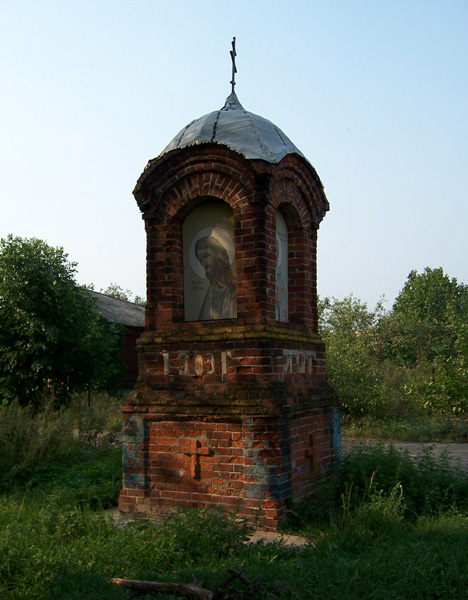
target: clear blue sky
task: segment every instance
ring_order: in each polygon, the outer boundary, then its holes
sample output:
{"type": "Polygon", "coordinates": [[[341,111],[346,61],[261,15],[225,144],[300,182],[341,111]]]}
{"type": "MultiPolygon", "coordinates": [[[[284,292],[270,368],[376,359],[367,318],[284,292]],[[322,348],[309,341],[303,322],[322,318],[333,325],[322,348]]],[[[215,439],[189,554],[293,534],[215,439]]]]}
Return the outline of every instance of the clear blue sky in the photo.
{"type": "Polygon", "coordinates": [[[468,284],[468,0],[257,0],[229,2],[205,0],[0,0],[0,236],[38,237],[55,246],[63,246],[78,267],[77,281],[102,289],[114,282],[138,295],[145,295],[145,236],[143,222],[131,191],[148,160],[156,156],[186,123],[222,106],[230,90],[231,66],[229,52],[233,35],[237,37],[237,93],[244,107],[273,121],[288,135],[319,172],[331,207],[319,230],[318,293],[341,298],[351,293],[372,305],[384,294],[391,305],[411,270],[441,267],[451,276],[468,284]]]}

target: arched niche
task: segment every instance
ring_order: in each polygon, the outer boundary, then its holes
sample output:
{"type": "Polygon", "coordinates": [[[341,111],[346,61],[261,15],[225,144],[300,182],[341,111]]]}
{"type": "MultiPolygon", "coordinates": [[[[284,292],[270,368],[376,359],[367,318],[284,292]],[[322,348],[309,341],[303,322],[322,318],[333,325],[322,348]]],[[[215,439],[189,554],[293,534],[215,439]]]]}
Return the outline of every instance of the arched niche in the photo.
{"type": "Polygon", "coordinates": [[[184,283],[184,321],[200,321],[237,318],[235,243],[234,242],[234,216],[232,208],[221,200],[207,200],[190,211],[184,220],[182,226],[184,283]]]}
{"type": "Polygon", "coordinates": [[[316,313],[315,305],[317,301],[315,280],[316,274],[316,230],[310,220],[303,221],[301,213],[297,209],[289,200],[279,203],[273,213],[276,230],[276,246],[277,250],[276,273],[275,321],[282,323],[289,323],[290,325],[304,327],[313,332],[317,332],[316,313]],[[280,268],[278,262],[284,262],[286,256],[286,264],[282,265],[283,271],[279,280],[278,277],[280,268]],[[280,237],[283,245],[280,260],[279,253],[280,237]],[[284,295],[287,299],[287,314],[285,309],[284,295]],[[283,309],[281,317],[281,296],[283,309]],[[287,280],[287,289],[284,284],[287,280]],[[280,231],[284,232],[281,236],[280,231]]]}

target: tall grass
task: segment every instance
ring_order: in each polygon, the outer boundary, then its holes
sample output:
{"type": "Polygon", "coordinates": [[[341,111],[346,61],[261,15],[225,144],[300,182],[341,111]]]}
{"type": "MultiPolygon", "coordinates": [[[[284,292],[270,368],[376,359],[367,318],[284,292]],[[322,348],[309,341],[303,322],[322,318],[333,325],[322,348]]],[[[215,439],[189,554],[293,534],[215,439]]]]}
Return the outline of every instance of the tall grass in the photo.
{"type": "Polygon", "coordinates": [[[106,395],[94,397],[90,407],[86,398],[78,396],[65,408],[56,409],[52,399],[46,398],[40,411],[35,411],[27,407],[22,407],[16,402],[0,409],[0,493],[32,493],[52,495],[55,502],[62,504],[100,506],[105,507],[115,505],[121,485],[121,466],[120,449],[113,443],[121,429],[119,410],[120,400],[106,395]]]}
{"type": "Polygon", "coordinates": [[[357,503],[361,503],[372,481],[372,488],[388,496],[396,486],[401,486],[403,494],[402,504],[408,515],[434,514],[454,506],[462,510],[468,510],[468,476],[446,452],[437,457],[429,446],[423,449],[417,458],[411,457],[407,451],[397,450],[394,445],[375,444],[361,444],[345,457],[342,464],[340,475],[341,488],[346,487],[357,503]]]}
{"type": "MultiPolygon", "coordinates": [[[[0,501],[0,598],[39,600],[131,598],[130,592],[112,586],[108,581],[113,577],[159,581],[190,582],[193,574],[205,581],[205,587],[213,590],[224,578],[228,568],[243,569],[249,580],[260,575],[269,599],[298,599],[364,600],[377,598],[411,600],[415,598],[457,600],[465,597],[468,581],[466,550],[468,542],[468,524],[466,516],[449,511],[437,516],[420,517],[416,522],[407,523],[402,519],[401,492],[398,488],[387,497],[378,494],[354,508],[347,506],[326,526],[315,532],[314,540],[302,550],[291,549],[280,543],[244,545],[245,531],[233,517],[197,511],[176,514],[162,524],[137,522],[119,528],[101,513],[71,509],[52,512],[45,506],[35,508],[27,502],[22,506],[10,500],[0,501]]],[[[231,593],[230,598],[253,598],[243,595],[244,586],[238,583],[236,595],[231,593]]],[[[173,596],[161,594],[162,599],[173,596]]]]}
{"type": "MultiPolygon", "coordinates": [[[[383,445],[362,445],[347,455],[335,480],[330,481],[325,501],[311,506],[294,507],[297,531],[310,541],[301,551],[281,544],[246,544],[249,527],[234,514],[208,511],[176,512],[161,523],[137,521],[117,526],[102,508],[115,505],[120,484],[119,450],[113,442],[112,421],[118,422],[118,402],[104,400],[89,410],[81,400],[64,412],[30,416],[13,406],[8,414],[2,411],[2,464],[17,465],[14,477],[2,471],[0,495],[0,598],[19,600],[96,600],[132,598],[131,593],[108,582],[113,577],[159,581],[190,582],[194,573],[212,591],[225,577],[228,568],[243,569],[249,580],[259,575],[266,595],[257,589],[254,599],[285,600],[370,600],[459,599],[467,597],[468,569],[466,558],[468,539],[467,477],[446,457],[438,458],[427,450],[416,463],[408,454],[383,445]],[[30,444],[26,452],[21,443],[30,444]]],[[[252,599],[239,581],[229,596],[238,600],[252,599]]],[[[160,593],[161,600],[174,597],[160,593]]]]}

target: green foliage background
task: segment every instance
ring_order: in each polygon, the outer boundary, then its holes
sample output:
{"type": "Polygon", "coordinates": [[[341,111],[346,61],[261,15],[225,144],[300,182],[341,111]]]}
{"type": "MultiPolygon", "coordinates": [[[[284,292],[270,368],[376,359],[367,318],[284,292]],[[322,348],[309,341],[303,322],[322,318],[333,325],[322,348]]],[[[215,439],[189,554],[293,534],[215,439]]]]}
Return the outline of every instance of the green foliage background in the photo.
{"type": "Polygon", "coordinates": [[[16,397],[22,405],[31,404],[37,408],[45,392],[54,396],[57,402],[62,403],[75,392],[88,388],[111,391],[117,389],[121,368],[121,327],[107,324],[101,317],[92,298],[87,290],[78,286],[75,280],[76,264],[68,261],[68,257],[62,248],[54,248],[39,239],[24,239],[11,236],[0,240],[0,402],[10,402],[16,397]]]}
{"type": "Polygon", "coordinates": [[[341,400],[343,414],[354,419],[369,417],[380,419],[392,417],[438,414],[465,415],[468,409],[468,287],[445,275],[442,268],[434,269],[427,267],[422,274],[412,271],[391,310],[385,310],[382,301],[372,310],[357,298],[350,296],[342,300],[324,298],[319,301],[320,328],[327,346],[327,375],[341,400]]]}

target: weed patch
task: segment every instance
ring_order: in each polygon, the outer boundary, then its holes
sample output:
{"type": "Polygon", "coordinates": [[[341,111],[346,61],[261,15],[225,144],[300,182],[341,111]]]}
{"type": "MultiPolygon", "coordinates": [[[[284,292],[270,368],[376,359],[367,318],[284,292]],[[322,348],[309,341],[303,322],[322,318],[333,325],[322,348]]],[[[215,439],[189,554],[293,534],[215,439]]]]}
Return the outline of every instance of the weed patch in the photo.
{"type": "Polygon", "coordinates": [[[404,499],[403,503],[407,515],[434,514],[455,506],[465,510],[468,506],[468,477],[444,452],[440,457],[435,456],[430,448],[424,449],[418,459],[411,458],[407,451],[397,450],[394,445],[375,444],[361,444],[344,457],[340,476],[341,487],[346,489],[356,504],[361,502],[371,481],[374,489],[387,495],[399,484],[402,488],[404,499]]]}

